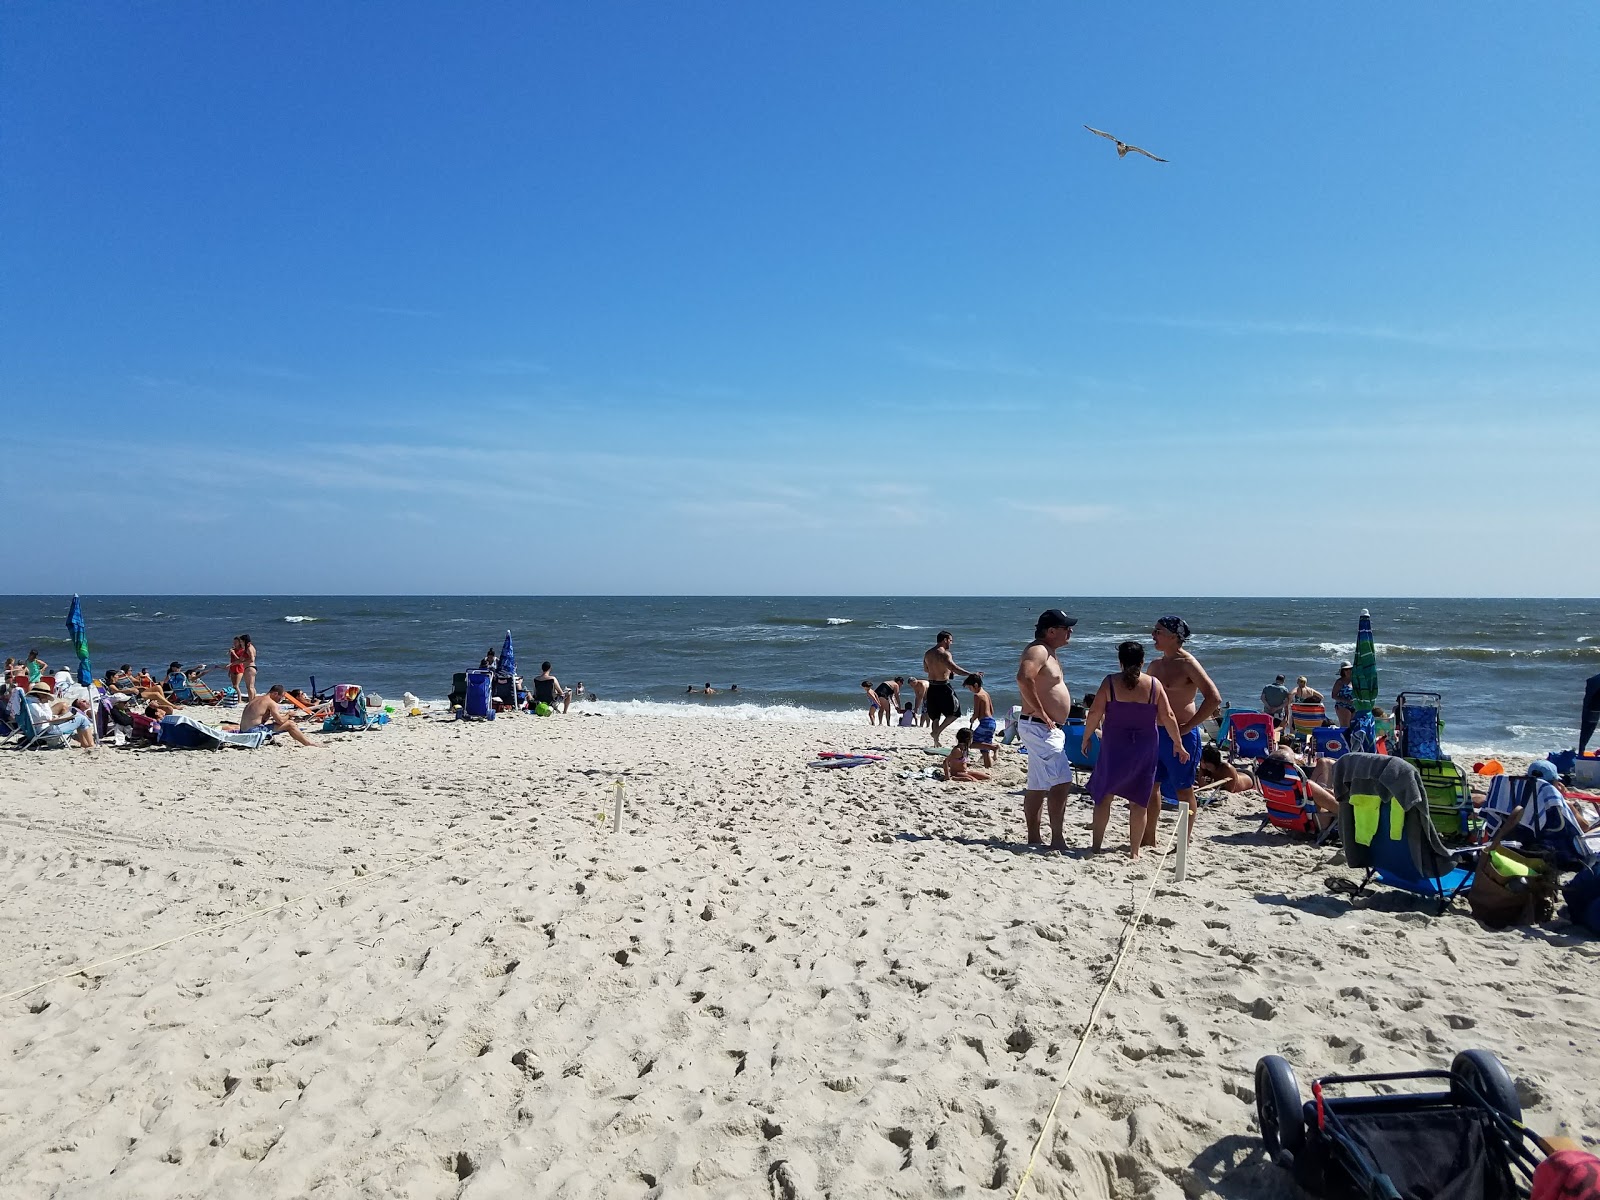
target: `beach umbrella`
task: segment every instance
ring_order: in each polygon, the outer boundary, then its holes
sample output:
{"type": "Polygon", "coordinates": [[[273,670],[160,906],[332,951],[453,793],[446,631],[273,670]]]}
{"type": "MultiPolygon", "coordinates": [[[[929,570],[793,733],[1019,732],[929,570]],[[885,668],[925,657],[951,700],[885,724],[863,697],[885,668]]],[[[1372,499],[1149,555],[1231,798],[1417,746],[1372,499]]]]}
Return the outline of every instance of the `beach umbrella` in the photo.
{"type": "Polygon", "coordinates": [[[516,668],[512,635],[509,629],[506,634],[502,649],[498,660],[497,677],[507,679],[514,679],[516,668]]]}
{"type": "Polygon", "coordinates": [[[78,682],[85,687],[92,687],[93,677],[85,623],[83,618],[79,597],[75,593],[66,621],[66,625],[73,642],[78,661],[78,682]]]}
{"type": "Polygon", "coordinates": [[[1372,752],[1376,742],[1376,728],[1372,711],[1378,695],[1375,645],[1369,611],[1364,609],[1360,615],[1356,642],[1352,665],[1352,699],[1355,712],[1347,737],[1351,751],[1372,752]]]}

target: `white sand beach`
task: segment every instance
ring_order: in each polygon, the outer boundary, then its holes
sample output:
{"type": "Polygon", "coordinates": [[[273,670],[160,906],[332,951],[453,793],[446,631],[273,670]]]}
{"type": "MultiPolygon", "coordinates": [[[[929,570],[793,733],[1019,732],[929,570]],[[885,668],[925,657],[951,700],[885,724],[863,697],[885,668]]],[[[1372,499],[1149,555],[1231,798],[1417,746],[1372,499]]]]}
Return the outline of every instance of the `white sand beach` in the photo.
{"type": "MultiPolygon", "coordinates": [[[[1284,1053],[1303,1073],[1445,1067],[1459,1048],[1489,1047],[1513,1072],[1533,1127],[1600,1147],[1600,944],[1561,923],[1497,933],[1394,892],[1352,902],[1327,893],[1337,854],[1260,830],[1258,797],[1233,795],[1202,815],[1183,884],[1159,856],[1044,857],[1021,847],[1019,758],[1006,750],[992,782],[968,786],[899,775],[933,765],[924,730],[577,715],[477,725],[410,717],[381,732],[320,738],[316,750],[39,752],[0,754],[0,995],[52,981],[0,1004],[0,1194],[9,1199],[94,1197],[939,1197],[1013,1194],[1131,913],[1157,878],[1148,916],[1067,1089],[1024,1194],[1043,1197],[1279,1196],[1292,1190],[1259,1151],[1251,1074],[1260,1054],[1284,1053]],[[845,771],[808,768],[817,749],[880,748],[891,761],[845,771]],[[629,796],[622,832],[610,829],[615,780],[629,796]]],[[[1088,805],[1071,808],[1069,841],[1087,846],[1088,805]]]]}

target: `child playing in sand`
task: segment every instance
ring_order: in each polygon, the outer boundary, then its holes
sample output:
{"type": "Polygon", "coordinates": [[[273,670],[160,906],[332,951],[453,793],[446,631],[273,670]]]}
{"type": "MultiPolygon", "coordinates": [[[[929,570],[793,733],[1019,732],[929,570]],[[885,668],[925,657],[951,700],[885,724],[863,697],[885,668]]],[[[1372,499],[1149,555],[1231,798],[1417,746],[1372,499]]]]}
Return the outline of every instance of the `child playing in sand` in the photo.
{"type": "Polygon", "coordinates": [[[916,728],[918,721],[912,702],[906,702],[903,706],[897,725],[901,727],[907,727],[916,728]]]}
{"type": "Polygon", "coordinates": [[[960,729],[956,735],[956,744],[942,764],[946,781],[970,782],[985,781],[989,777],[983,772],[970,770],[967,765],[968,755],[973,742],[973,735],[971,729],[960,729]]]}
{"type": "Polygon", "coordinates": [[[984,689],[982,677],[976,674],[968,674],[963,683],[973,693],[972,714],[968,721],[973,733],[972,744],[980,750],[984,767],[992,767],[996,749],[995,742],[996,727],[992,696],[984,689]]]}

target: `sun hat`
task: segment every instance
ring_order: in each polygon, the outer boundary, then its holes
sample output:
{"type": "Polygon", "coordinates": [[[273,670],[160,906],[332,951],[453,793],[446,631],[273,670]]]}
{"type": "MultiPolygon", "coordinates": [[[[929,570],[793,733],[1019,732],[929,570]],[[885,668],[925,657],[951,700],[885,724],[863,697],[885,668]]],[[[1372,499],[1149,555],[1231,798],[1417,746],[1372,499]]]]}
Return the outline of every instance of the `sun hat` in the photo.
{"type": "Polygon", "coordinates": [[[46,684],[41,677],[40,681],[30,686],[28,693],[29,695],[38,696],[42,698],[54,698],[56,693],[52,684],[46,684]]]}
{"type": "Polygon", "coordinates": [[[1343,670],[1346,669],[1352,669],[1352,663],[1347,660],[1340,662],[1339,669],[1343,670]]]}

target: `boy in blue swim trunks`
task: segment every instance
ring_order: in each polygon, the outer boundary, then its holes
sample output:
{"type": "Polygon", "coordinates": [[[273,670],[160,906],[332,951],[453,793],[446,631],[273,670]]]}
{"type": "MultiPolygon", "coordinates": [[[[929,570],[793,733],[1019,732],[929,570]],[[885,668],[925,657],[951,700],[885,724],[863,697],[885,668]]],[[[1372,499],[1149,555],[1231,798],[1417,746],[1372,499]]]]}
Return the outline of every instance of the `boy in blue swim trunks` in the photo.
{"type": "Polygon", "coordinates": [[[969,723],[972,733],[971,745],[981,751],[984,767],[992,767],[996,750],[995,741],[997,726],[993,713],[992,695],[984,689],[982,677],[976,674],[968,674],[964,680],[964,686],[973,692],[972,712],[969,723]]]}
{"type": "Polygon", "coordinates": [[[1189,756],[1187,763],[1179,762],[1173,740],[1164,728],[1158,728],[1158,756],[1156,782],[1151,795],[1153,817],[1147,823],[1142,845],[1155,846],[1160,809],[1157,796],[1190,806],[1190,837],[1198,810],[1195,787],[1201,744],[1199,725],[1221,708],[1221,692],[1195,657],[1184,647],[1192,632],[1182,617],[1162,616],[1151,631],[1154,645],[1161,655],[1146,668],[1165,688],[1179,728],[1180,738],[1189,756]]]}

